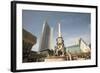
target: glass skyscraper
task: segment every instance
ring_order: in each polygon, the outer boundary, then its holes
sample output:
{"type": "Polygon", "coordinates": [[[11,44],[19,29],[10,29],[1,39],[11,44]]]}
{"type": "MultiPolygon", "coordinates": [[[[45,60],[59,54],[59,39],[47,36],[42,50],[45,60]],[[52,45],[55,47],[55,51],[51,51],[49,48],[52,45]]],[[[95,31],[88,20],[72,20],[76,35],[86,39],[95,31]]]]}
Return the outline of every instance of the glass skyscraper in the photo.
{"type": "Polygon", "coordinates": [[[47,21],[44,21],[42,31],[40,42],[39,49],[39,51],[44,51],[48,49],[50,49],[50,42],[51,38],[50,40],[51,36],[51,29],[48,24],[47,21]]]}

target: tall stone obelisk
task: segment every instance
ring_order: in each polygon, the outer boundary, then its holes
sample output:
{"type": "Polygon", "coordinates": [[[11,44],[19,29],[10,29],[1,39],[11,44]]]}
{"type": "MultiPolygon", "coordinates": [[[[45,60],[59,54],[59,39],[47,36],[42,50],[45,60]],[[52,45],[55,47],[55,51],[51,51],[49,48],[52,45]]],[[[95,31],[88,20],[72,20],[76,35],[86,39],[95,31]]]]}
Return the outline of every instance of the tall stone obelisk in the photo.
{"type": "Polygon", "coordinates": [[[56,40],[57,41],[56,46],[57,44],[56,48],[55,53],[56,56],[60,56],[64,55],[65,51],[64,50],[65,46],[64,48],[64,42],[61,32],[61,25],[62,24],[58,23],[58,36],[56,40]]]}
{"type": "Polygon", "coordinates": [[[62,24],[58,23],[58,37],[61,37],[61,25],[62,24]]]}

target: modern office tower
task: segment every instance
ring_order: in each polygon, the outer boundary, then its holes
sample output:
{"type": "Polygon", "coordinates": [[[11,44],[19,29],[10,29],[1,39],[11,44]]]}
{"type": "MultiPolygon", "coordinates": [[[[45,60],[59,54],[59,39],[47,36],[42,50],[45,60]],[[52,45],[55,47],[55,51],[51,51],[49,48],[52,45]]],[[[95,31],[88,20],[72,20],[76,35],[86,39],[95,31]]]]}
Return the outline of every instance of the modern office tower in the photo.
{"type": "Polygon", "coordinates": [[[51,41],[50,43],[51,35],[51,30],[47,22],[48,21],[44,21],[42,30],[42,34],[40,40],[39,49],[40,53],[41,51],[45,51],[49,49],[50,49],[51,41]]]}
{"type": "Polygon", "coordinates": [[[50,50],[54,50],[54,41],[53,37],[54,39],[53,34],[53,28],[51,28],[50,33],[50,43],[49,41],[50,45],[49,43],[50,50]]]}
{"type": "Polygon", "coordinates": [[[64,45],[64,41],[61,33],[61,25],[62,24],[58,23],[58,36],[56,40],[57,42],[56,50],[55,51],[55,55],[60,56],[60,55],[64,55],[65,51],[64,49],[65,49],[64,45]]]}

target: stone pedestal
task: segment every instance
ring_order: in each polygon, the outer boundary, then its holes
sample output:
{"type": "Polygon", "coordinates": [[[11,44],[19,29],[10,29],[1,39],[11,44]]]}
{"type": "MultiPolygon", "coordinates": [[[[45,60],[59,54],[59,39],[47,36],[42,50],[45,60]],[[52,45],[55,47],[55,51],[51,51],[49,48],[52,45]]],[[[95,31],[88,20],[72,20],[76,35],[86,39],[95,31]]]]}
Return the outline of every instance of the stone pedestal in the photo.
{"type": "Polygon", "coordinates": [[[66,59],[66,57],[64,56],[53,56],[51,57],[45,58],[45,62],[50,62],[57,61],[55,62],[60,61],[65,61],[66,59]]]}

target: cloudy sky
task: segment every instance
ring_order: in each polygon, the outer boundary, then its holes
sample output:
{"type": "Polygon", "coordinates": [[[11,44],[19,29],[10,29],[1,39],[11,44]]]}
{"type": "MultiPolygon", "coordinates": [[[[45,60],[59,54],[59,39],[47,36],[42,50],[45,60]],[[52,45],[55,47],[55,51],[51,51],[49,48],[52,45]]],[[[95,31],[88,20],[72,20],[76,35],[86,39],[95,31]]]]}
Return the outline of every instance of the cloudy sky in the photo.
{"type": "Polygon", "coordinates": [[[64,43],[66,47],[71,45],[75,43],[75,41],[81,37],[84,40],[88,43],[90,43],[90,23],[91,25],[90,21],[91,22],[90,18],[91,20],[91,15],[88,13],[83,13],[67,12],[62,12],[46,11],[41,11],[27,10],[23,10],[22,15],[22,24],[24,29],[25,29],[37,37],[37,44],[31,48],[33,49],[31,50],[38,51],[39,46],[39,42],[40,38],[43,25],[43,23],[47,18],[48,25],[53,28],[54,46],[56,45],[57,32],[58,23],[62,24],[61,25],[61,30],[64,41],[64,43]]]}

